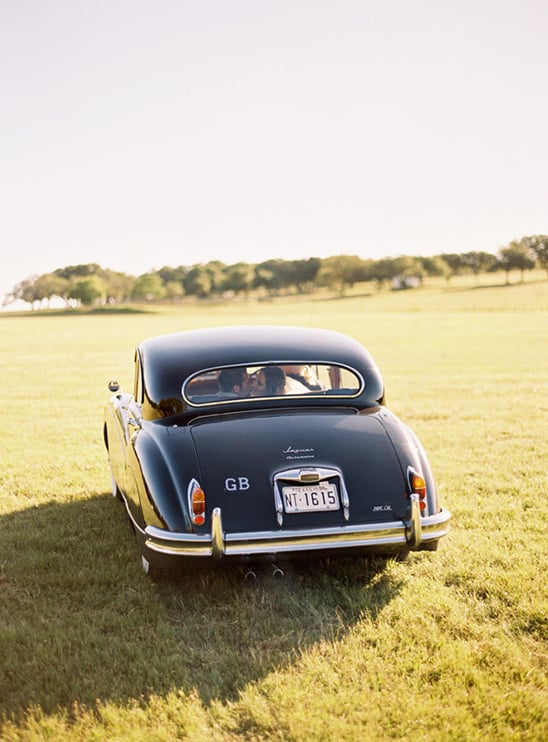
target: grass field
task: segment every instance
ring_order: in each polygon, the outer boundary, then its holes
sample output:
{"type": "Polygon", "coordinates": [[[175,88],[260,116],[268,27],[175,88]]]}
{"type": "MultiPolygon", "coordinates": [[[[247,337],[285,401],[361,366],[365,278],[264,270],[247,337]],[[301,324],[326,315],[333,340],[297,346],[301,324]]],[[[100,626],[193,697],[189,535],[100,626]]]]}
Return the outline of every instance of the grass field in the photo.
{"type": "Polygon", "coordinates": [[[0,317],[1,379],[0,558],[0,737],[4,740],[432,740],[548,740],[547,645],[548,281],[539,273],[522,284],[465,280],[399,293],[374,293],[358,286],[352,295],[167,307],[144,313],[35,314],[0,317]],[[134,344],[146,336],[201,326],[244,323],[313,325],[341,330],[365,343],[384,372],[389,407],[413,427],[427,448],[444,503],[453,512],[452,530],[436,554],[412,554],[409,561],[349,560],[295,566],[281,582],[265,576],[251,586],[233,572],[192,574],[171,582],[153,583],[142,574],[135,544],[120,503],[113,499],[101,431],[108,380],[114,377],[129,388],[134,344]]]}

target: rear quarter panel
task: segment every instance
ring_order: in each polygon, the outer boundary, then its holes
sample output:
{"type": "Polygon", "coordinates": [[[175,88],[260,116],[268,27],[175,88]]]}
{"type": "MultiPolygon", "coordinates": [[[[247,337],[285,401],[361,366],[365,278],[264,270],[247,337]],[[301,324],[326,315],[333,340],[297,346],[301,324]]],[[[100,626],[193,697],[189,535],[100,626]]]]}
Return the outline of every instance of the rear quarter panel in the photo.
{"type": "Polygon", "coordinates": [[[139,520],[140,525],[154,525],[176,531],[192,531],[188,510],[187,495],[188,481],[198,476],[197,463],[187,426],[168,426],[155,422],[144,422],[141,430],[135,434],[131,441],[127,465],[133,485],[128,497],[132,511],[139,520]]]}
{"type": "Polygon", "coordinates": [[[434,476],[426,453],[416,433],[387,409],[383,409],[379,416],[381,421],[392,441],[404,472],[406,472],[408,466],[412,466],[422,474],[427,484],[427,501],[429,514],[434,514],[440,512],[441,504],[434,476]]]}

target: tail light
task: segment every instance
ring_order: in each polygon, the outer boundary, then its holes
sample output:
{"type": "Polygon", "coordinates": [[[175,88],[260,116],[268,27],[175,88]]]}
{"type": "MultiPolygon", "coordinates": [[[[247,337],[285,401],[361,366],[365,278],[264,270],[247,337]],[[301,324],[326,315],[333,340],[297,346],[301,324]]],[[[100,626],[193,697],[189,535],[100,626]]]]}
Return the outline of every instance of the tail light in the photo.
{"type": "Polygon", "coordinates": [[[193,479],[189,484],[188,493],[189,511],[191,520],[194,525],[200,526],[205,523],[206,504],[204,492],[197,480],[193,479]]]}
{"type": "Polygon", "coordinates": [[[427,502],[426,504],[427,487],[426,482],[422,475],[412,467],[408,467],[407,474],[409,489],[409,494],[413,494],[417,495],[421,512],[426,510],[427,502]]]}

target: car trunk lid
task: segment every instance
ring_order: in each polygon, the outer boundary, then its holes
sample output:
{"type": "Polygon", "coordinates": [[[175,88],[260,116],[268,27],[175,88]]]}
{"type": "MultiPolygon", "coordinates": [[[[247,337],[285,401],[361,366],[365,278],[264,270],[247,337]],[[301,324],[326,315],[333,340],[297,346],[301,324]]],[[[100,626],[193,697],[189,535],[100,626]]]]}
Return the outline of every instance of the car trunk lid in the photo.
{"type": "Polygon", "coordinates": [[[385,521],[404,517],[407,509],[405,478],[387,433],[375,415],[337,408],[329,410],[277,411],[216,417],[197,421],[190,427],[199,463],[201,484],[205,492],[208,512],[217,507],[221,508],[225,531],[268,530],[282,527],[303,528],[385,521]],[[340,507],[332,510],[333,485],[339,498],[340,507]],[[320,509],[315,509],[314,498],[306,497],[315,493],[320,509]],[[299,497],[300,487],[309,488],[299,497]]]}

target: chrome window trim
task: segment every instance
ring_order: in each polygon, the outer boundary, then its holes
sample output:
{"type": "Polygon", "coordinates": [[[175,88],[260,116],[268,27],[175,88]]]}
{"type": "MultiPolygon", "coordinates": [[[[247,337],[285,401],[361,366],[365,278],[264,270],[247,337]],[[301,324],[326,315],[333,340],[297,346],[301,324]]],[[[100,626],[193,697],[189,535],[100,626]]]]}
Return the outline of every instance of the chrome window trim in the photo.
{"type": "Polygon", "coordinates": [[[362,395],[366,387],[364,376],[355,368],[344,363],[321,360],[309,360],[305,361],[291,360],[273,360],[268,360],[238,363],[208,367],[195,372],[185,379],[181,386],[181,395],[184,402],[194,408],[204,408],[221,405],[231,405],[259,401],[306,399],[354,399],[362,395]],[[224,398],[220,397],[216,400],[201,402],[197,402],[185,393],[190,382],[198,376],[218,372],[224,369],[269,366],[285,366],[287,365],[302,365],[334,367],[345,370],[354,376],[360,384],[356,393],[349,394],[331,395],[324,390],[310,390],[301,394],[294,394],[248,397],[224,398]]]}

